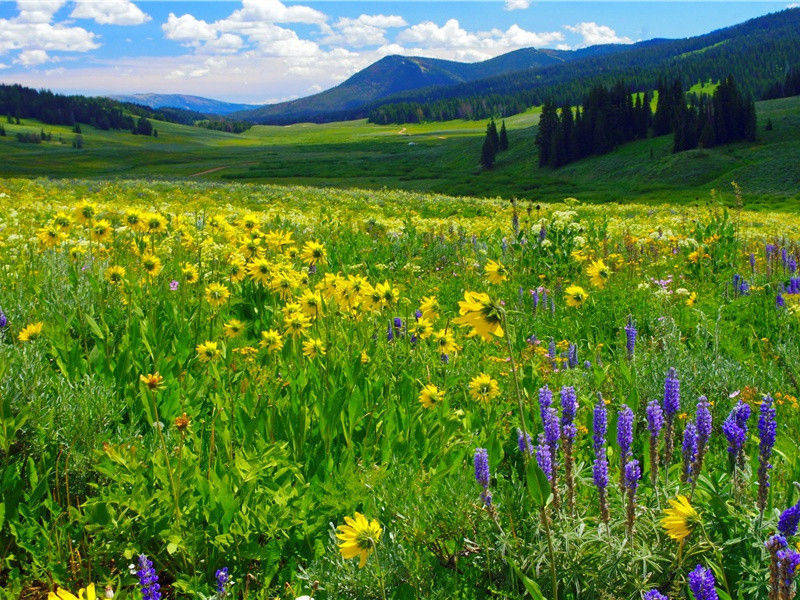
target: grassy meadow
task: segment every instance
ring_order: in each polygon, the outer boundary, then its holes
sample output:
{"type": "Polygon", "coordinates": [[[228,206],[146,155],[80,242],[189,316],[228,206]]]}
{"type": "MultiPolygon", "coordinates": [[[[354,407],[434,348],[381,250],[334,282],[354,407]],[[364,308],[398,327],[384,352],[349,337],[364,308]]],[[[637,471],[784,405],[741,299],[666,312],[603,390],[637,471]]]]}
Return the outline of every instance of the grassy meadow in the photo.
{"type": "MultiPolygon", "coordinates": [[[[83,127],[84,149],[71,149],[72,132],[66,127],[44,127],[54,134],[54,141],[36,145],[17,143],[13,135],[19,130],[38,132],[42,126],[35,122],[4,126],[10,135],[0,139],[0,177],[122,178],[191,179],[368,189],[401,189],[418,192],[555,201],[573,195],[587,202],[702,203],[712,189],[732,202],[734,198],[731,182],[735,181],[754,205],[792,207],[796,204],[800,169],[797,159],[800,148],[800,97],[758,103],[759,130],[757,143],[671,154],[671,135],[630,143],[605,156],[587,159],[557,170],[538,169],[534,142],[539,108],[506,119],[511,149],[500,155],[494,170],[485,173],[477,166],[486,121],[457,121],[400,126],[380,126],[357,121],[319,125],[257,126],[243,134],[237,135],[172,124],[156,122],[159,138],[149,138],[121,132],[106,132],[83,127]],[[765,130],[768,119],[773,122],[773,130],[765,130]]],[[[709,92],[714,84],[691,88],[696,92],[709,92]]]]}
{"type": "MultiPolygon", "coordinates": [[[[0,185],[0,595],[4,598],[79,598],[430,599],[787,600],[793,597],[799,553],[800,409],[800,281],[797,212],[763,207],[764,196],[740,188],[738,202],[705,191],[698,202],[677,208],[647,195],[641,203],[483,199],[394,190],[375,191],[203,181],[187,180],[0,179],[0,185]]],[[[175,170],[212,168],[189,163],[180,145],[257,160],[267,128],[239,137],[200,131],[194,141],[160,125],[158,141],[130,140],[130,169],[114,175],[174,174],[153,156],[175,156],[175,170]]],[[[663,142],[656,140],[569,168],[611,180],[618,162],[663,142]]],[[[792,100],[768,105],[776,125],[768,148],[791,147],[792,100]]],[[[40,167],[63,160],[64,176],[71,150],[46,143],[40,167]]],[[[759,145],[709,153],[726,177],[724,153],[760,153],[759,145]]],[[[14,145],[9,171],[39,168],[14,145]]],[[[421,128],[411,138],[433,149],[440,130],[421,128]]],[[[333,126],[307,128],[309,137],[343,135],[333,126]]],[[[467,127],[450,144],[474,140],[467,127]]],[[[752,173],[747,182],[768,181],[769,173],[752,173]]],[[[686,170],[683,185],[704,186],[686,170]]],[[[662,174],[677,190],[681,176],[662,174]]]]}

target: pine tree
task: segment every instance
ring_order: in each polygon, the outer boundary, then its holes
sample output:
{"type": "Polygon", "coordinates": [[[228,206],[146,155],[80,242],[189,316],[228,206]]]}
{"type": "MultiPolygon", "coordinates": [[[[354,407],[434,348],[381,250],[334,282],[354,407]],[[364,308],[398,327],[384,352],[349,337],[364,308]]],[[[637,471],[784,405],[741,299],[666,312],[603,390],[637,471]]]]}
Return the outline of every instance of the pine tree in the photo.
{"type": "Polygon", "coordinates": [[[556,130],[558,126],[558,116],[556,110],[555,105],[549,102],[545,102],[541,114],[535,143],[539,151],[539,166],[545,166],[551,164],[551,150],[556,130]]]}
{"type": "Polygon", "coordinates": [[[496,126],[493,120],[487,125],[487,129],[482,146],[480,164],[485,169],[490,169],[494,166],[495,157],[498,151],[499,137],[497,133],[496,126]]]}
{"type": "Polygon", "coordinates": [[[487,127],[487,133],[491,138],[492,144],[495,149],[495,153],[501,150],[501,145],[499,136],[497,128],[494,119],[490,119],[490,121],[487,127]]]}
{"type": "Polygon", "coordinates": [[[505,121],[503,119],[501,126],[499,136],[499,150],[503,151],[507,150],[509,146],[505,121]]]}

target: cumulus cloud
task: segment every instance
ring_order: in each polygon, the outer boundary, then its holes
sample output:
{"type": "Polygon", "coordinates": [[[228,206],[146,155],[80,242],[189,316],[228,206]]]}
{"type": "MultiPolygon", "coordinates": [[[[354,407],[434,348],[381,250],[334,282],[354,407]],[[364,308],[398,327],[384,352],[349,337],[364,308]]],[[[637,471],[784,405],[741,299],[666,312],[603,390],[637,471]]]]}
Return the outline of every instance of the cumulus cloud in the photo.
{"type": "Polygon", "coordinates": [[[15,20],[21,23],[49,23],[53,18],[56,12],[65,4],[66,0],[17,0],[17,6],[19,10],[19,15],[15,20]]]}
{"type": "Polygon", "coordinates": [[[403,17],[395,15],[371,15],[363,14],[356,18],[342,17],[335,22],[330,29],[331,33],[322,42],[329,45],[340,44],[358,48],[383,45],[387,43],[385,35],[388,28],[398,28],[408,25],[403,17]]]}
{"type": "Polygon", "coordinates": [[[564,32],[557,31],[537,33],[526,30],[514,24],[506,30],[494,29],[488,31],[470,32],[462,28],[458,20],[450,19],[442,27],[430,21],[420,23],[399,32],[396,42],[424,51],[429,55],[441,58],[453,58],[463,60],[483,60],[502,53],[525,47],[544,47],[564,40],[564,32]]]}
{"type": "Polygon", "coordinates": [[[301,5],[286,6],[278,0],[243,0],[241,8],[234,11],[228,17],[212,22],[199,19],[190,14],[178,15],[170,13],[166,22],[161,25],[166,38],[196,49],[200,53],[230,53],[242,50],[268,56],[311,56],[320,52],[317,42],[300,38],[294,30],[276,24],[283,23],[315,24],[322,27],[327,17],[317,10],[301,5]]]}
{"type": "Polygon", "coordinates": [[[627,37],[617,35],[614,29],[604,25],[600,25],[594,22],[583,22],[573,26],[564,26],[567,30],[582,36],[583,40],[583,46],[588,46],[600,44],[628,44],[633,43],[633,40],[627,37]]]}
{"type": "Polygon", "coordinates": [[[69,16],[78,19],[91,19],[100,24],[109,25],[138,25],[149,21],[151,17],[138,8],[134,3],[128,0],[75,0],[75,7],[69,16]]]}
{"type": "Polygon", "coordinates": [[[523,10],[529,8],[532,0],[505,0],[505,9],[509,11],[518,10],[523,10]]]}
{"type": "Polygon", "coordinates": [[[25,50],[20,53],[15,61],[24,66],[34,66],[45,63],[49,60],[49,57],[44,50],[25,50]]]}

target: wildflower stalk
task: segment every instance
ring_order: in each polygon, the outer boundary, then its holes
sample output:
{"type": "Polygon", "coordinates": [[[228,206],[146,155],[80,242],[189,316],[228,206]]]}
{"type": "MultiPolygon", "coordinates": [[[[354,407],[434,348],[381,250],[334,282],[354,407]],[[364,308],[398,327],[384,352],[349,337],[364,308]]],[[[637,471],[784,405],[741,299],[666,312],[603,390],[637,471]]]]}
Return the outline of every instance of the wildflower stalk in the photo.
{"type": "Polygon", "coordinates": [[[553,596],[553,600],[558,600],[558,581],[556,572],[554,548],[552,537],[552,532],[549,519],[545,506],[540,507],[541,520],[544,526],[547,540],[551,579],[552,579],[553,596]]]}
{"type": "Polygon", "coordinates": [[[173,471],[170,462],[168,450],[163,432],[163,425],[160,421],[157,404],[155,397],[155,392],[147,392],[153,408],[154,421],[153,425],[159,438],[162,449],[170,483],[174,502],[176,519],[179,520],[181,516],[178,492],[176,485],[173,471]]]}
{"type": "MultiPolygon", "coordinates": [[[[501,310],[503,323],[506,335],[505,336],[510,360],[512,376],[514,383],[520,417],[522,433],[526,440],[529,434],[529,430],[526,423],[524,407],[521,389],[518,378],[516,365],[511,339],[511,335],[506,312],[501,310]]],[[[528,459],[527,453],[523,453],[526,463],[528,459]]]]}

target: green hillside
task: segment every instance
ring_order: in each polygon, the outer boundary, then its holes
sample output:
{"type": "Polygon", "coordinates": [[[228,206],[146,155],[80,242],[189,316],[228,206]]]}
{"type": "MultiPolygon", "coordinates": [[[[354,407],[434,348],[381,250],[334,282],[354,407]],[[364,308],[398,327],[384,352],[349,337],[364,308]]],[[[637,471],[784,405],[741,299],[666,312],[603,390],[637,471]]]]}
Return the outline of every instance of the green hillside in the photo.
{"type": "Polygon", "coordinates": [[[373,125],[363,120],[320,125],[258,126],[238,135],[155,121],[160,137],[153,138],[83,127],[84,149],[75,151],[71,145],[74,135],[68,127],[44,126],[44,131],[52,133],[54,140],[37,145],[16,142],[17,131],[39,132],[42,124],[24,120],[20,126],[3,123],[8,135],[0,138],[0,177],[122,178],[135,177],[182,178],[317,185],[347,188],[394,188],[452,194],[529,198],[546,201],[574,195],[586,201],[689,202],[704,201],[712,188],[732,198],[731,180],[740,185],[746,201],[774,205],[797,200],[800,183],[800,96],[758,103],[759,130],[757,143],[671,154],[671,136],[630,143],[605,156],[590,158],[554,171],[537,169],[534,142],[538,108],[507,119],[511,149],[498,156],[498,163],[492,172],[482,172],[477,164],[486,121],[460,121],[406,125],[373,125]],[[775,129],[765,131],[766,120],[772,120],[775,129]]]}

